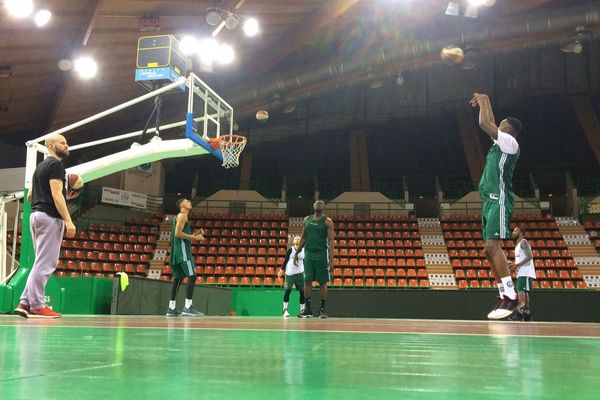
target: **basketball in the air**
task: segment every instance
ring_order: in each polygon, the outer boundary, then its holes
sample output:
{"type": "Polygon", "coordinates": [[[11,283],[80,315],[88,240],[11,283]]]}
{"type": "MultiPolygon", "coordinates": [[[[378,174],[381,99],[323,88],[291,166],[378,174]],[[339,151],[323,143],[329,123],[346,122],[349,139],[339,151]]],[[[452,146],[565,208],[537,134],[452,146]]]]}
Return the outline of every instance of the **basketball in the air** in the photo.
{"type": "Polygon", "coordinates": [[[68,189],[71,190],[78,190],[82,188],[84,184],[83,180],[82,179],[79,175],[73,173],[69,173],[71,174],[68,174],[68,189]]]}
{"type": "Polygon", "coordinates": [[[268,112],[265,110],[258,110],[256,114],[256,119],[259,121],[263,122],[268,120],[269,116],[268,112]]]}
{"type": "Polygon", "coordinates": [[[221,142],[219,138],[209,138],[209,144],[212,150],[218,150],[221,146],[221,142]]]}
{"type": "Polygon", "coordinates": [[[450,46],[445,46],[441,51],[440,55],[442,59],[446,64],[451,65],[457,65],[461,64],[464,60],[464,51],[460,47],[450,46]]]}

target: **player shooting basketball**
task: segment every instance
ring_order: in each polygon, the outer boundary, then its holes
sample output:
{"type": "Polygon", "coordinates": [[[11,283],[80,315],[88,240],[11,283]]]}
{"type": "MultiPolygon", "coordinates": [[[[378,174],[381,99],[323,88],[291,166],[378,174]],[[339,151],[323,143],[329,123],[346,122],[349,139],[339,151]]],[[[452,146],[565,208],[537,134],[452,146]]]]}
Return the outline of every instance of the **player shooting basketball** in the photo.
{"type": "Polygon", "coordinates": [[[516,138],[521,130],[521,123],[518,119],[510,117],[504,119],[497,127],[488,95],[475,93],[470,103],[474,107],[479,107],[479,125],[482,129],[494,142],[487,154],[485,167],[480,180],[479,187],[480,198],[483,202],[482,211],[482,224],[483,238],[485,242],[484,253],[491,266],[500,294],[498,304],[488,315],[488,319],[502,319],[508,317],[516,310],[522,307],[523,303],[519,301],[513,285],[506,256],[501,247],[500,239],[511,239],[511,234],[509,228],[514,206],[514,193],[512,187],[512,179],[514,170],[520,154],[520,149],[516,138]]]}

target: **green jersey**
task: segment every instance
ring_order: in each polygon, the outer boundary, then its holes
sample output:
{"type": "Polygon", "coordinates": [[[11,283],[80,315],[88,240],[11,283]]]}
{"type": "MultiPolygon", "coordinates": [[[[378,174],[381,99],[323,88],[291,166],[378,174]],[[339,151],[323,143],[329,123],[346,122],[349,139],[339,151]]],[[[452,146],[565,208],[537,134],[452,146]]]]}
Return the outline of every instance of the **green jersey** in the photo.
{"type": "Polygon", "coordinates": [[[323,215],[320,219],[314,221],[313,216],[309,216],[304,225],[305,237],[305,243],[304,248],[310,252],[319,252],[327,250],[328,246],[328,240],[326,220],[327,217],[323,215]]]}
{"type": "MultiPolygon", "coordinates": [[[[189,240],[178,238],[175,235],[175,230],[177,219],[175,218],[172,223],[171,240],[171,252],[169,265],[173,266],[177,264],[184,263],[190,261],[193,265],[193,260],[191,248],[191,241],[189,240]]],[[[190,235],[193,233],[190,227],[189,222],[186,222],[183,228],[183,232],[190,235]]]]}
{"type": "Polygon", "coordinates": [[[486,159],[486,164],[479,185],[480,198],[484,201],[489,201],[503,205],[513,205],[515,196],[513,191],[512,180],[513,175],[520,153],[520,149],[515,139],[510,135],[500,131],[498,138],[489,150],[486,159]]]}

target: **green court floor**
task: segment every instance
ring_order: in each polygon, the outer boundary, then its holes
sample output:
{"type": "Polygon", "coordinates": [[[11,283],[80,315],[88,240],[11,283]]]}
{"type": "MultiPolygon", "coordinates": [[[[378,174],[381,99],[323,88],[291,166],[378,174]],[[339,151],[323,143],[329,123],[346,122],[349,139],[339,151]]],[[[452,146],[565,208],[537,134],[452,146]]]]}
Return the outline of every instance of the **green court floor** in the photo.
{"type": "Polygon", "coordinates": [[[371,333],[355,332],[289,330],[186,329],[179,327],[96,327],[20,325],[0,324],[0,399],[303,399],[462,399],[600,399],[600,339],[588,338],[487,335],[371,333]]]}

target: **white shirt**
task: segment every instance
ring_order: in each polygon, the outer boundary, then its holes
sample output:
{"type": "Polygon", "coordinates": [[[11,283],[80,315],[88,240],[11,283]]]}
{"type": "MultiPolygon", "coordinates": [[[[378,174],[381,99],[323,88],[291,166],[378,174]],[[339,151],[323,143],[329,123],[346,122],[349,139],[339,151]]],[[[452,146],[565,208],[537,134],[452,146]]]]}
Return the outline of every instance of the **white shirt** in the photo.
{"type": "Polygon", "coordinates": [[[304,248],[298,255],[298,262],[296,266],[294,263],[294,258],[296,253],[296,249],[292,246],[290,257],[286,265],[285,271],[286,275],[293,275],[300,274],[304,272],[304,267],[303,263],[304,257],[304,248]]]}
{"type": "Polygon", "coordinates": [[[498,129],[498,138],[493,142],[499,146],[501,151],[510,155],[513,155],[517,153],[519,149],[519,145],[515,138],[511,135],[507,133],[503,132],[498,129]]]}
{"type": "MultiPolygon", "coordinates": [[[[523,239],[517,243],[515,247],[515,265],[519,264],[522,261],[526,258],[527,254],[525,251],[525,247],[529,249],[529,253],[531,253],[531,248],[529,244],[526,239],[523,239]]],[[[533,259],[532,259],[520,267],[518,267],[517,272],[517,277],[530,277],[534,279],[536,278],[535,268],[534,266],[533,259]]]]}

